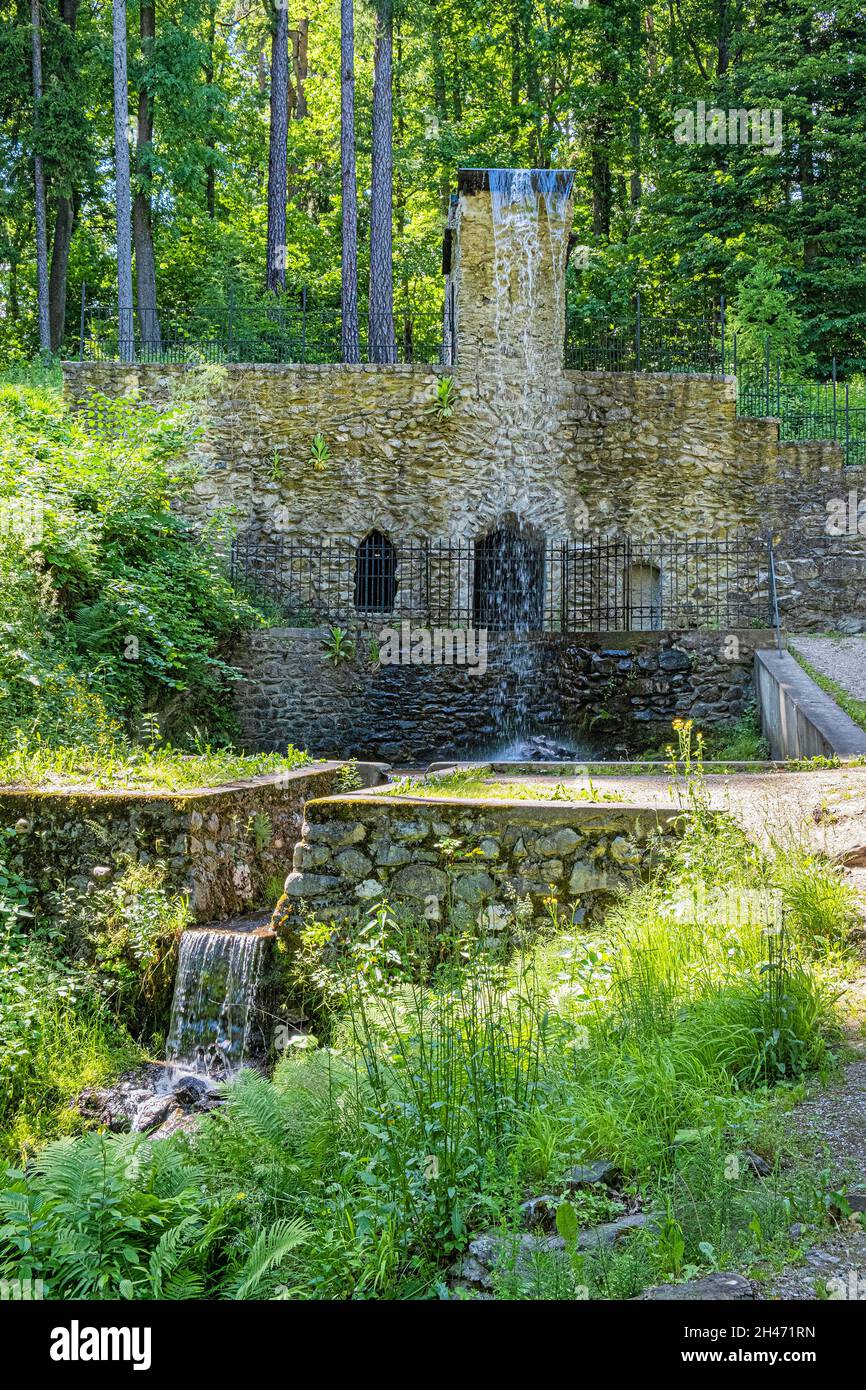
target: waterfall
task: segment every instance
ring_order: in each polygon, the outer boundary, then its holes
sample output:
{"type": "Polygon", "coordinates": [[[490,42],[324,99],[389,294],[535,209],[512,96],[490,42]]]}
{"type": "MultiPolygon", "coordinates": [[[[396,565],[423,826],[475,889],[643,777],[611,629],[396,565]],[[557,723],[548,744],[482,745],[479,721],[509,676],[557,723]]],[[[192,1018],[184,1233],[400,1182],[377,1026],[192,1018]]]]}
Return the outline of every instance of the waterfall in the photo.
{"type": "Polygon", "coordinates": [[[558,169],[488,169],[494,240],[493,276],[495,327],[499,360],[517,357],[527,374],[527,386],[540,385],[537,328],[538,309],[537,292],[545,249],[540,226],[540,204],[544,203],[557,320],[563,305],[565,268],[568,248],[568,221],[566,216],[574,173],[558,169]]]}
{"type": "Polygon", "coordinates": [[[538,457],[545,453],[555,413],[551,408],[551,358],[558,360],[563,345],[559,339],[564,318],[565,268],[568,249],[568,207],[573,179],[571,171],[536,169],[489,169],[488,173],[493,231],[493,302],[496,351],[491,367],[495,375],[497,407],[501,422],[497,439],[505,490],[501,510],[509,516],[505,529],[488,537],[487,583],[501,595],[486,606],[505,620],[491,624],[510,633],[506,669],[491,700],[498,746],[505,745],[512,755],[540,732],[534,728],[529,693],[546,656],[531,636],[542,624],[546,580],[544,537],[528,534],[524,521],[539,509],[538,457]],[[533,440],[533,460],[515,446],[515,440],[533,440]]]}
{"type": "Polygon", "coordinates": [[[242,1064],[248,1054],[254,1005],[269,934],[258,930],[191,928],[182,933],[166,1055],[168,1064],[221,1078],[228,1076],[242,1064]]]}

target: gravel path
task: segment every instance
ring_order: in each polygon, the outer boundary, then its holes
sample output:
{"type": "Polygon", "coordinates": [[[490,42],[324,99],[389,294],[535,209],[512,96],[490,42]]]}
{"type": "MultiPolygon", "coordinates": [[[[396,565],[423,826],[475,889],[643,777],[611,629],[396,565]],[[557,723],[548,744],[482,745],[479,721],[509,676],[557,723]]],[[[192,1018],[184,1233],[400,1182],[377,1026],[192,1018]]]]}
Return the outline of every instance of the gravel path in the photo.
{"type": "MultiPolygon", "coordinates": [[[[848,766],[811,772],[777,772],[758,774],[706,775],[705,782],[712,807],[738,821],[752,838],[766,846],[774,844],[786,849],[805,848],[866,866],[866,767],[848,766]]],[[[595,775],[591,780],[598,794],[618,797],[625,805],[673,808],[684,803],[685,789],[672,789],[669,777],[595,775]]],[[[535,785],[549,789],[558,783],[571,790],[589,789],[589,777],[553,777],[541,774],[520,776],[520,784],[528,789],[535,785]]]]}
{"type": "Polygon", "coordinates": [[[794,655],[801,655],[809,665],[822,675],[828,677],[854,697],[866,700],[866,636],[837,637],[805,635],[792,635],[789,639],[789,647],[794,655]]]}
{"type": "MultiPolygon", "coordinates": [[[[792,1113],[791,1121],[806,1150],[825,1161],[841,1190],[866,1189],[866,1061],[861,1060],[848,1065],[839,1083],[819,1092],[792,1113]]],[[[792,1300],[831,1296],[838,1299],[866,1300],[866,1232],[858,1221],[843,1220],[835,1233],[807,1252],[803,1265],[786,1267],[764,1285],[759,1296],[771,1299],[792,1300]]]]}

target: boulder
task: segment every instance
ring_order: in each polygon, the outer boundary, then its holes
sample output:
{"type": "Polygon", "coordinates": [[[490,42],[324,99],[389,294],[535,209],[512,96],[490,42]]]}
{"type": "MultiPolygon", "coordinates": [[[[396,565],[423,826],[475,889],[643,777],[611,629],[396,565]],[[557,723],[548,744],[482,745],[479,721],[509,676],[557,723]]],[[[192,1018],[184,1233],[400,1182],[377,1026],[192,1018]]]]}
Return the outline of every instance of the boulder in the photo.
{"type": "Polygon", "coordinates": [[[177,1102],[173,1093],[154,1095],[140,1105],[133,1121],[132,1127],[134,1131],[144,1133],[157,1128],[174,1112],[183,1113],[177,1102]]]}
{"type": "Polygon", "coordinates": [[[638,1301],[738,1301],[755,1300],[751,1284],[740,1274],[729,1272],[716,1272],[704,1277],[677,1284],[667,1284],[650,1288],[640,1295],[638,1301]]]}
{"type": "Polygon", "coordinates": [[[618,1170],[614,1164],[607,1160],[602,1159],[586,1164],[577,1165],[571,1168],[565,1176],[565,1185],[571,1188],[576,1188],[598,1184],[613,1185],[620,1175],[618,1170]]]}

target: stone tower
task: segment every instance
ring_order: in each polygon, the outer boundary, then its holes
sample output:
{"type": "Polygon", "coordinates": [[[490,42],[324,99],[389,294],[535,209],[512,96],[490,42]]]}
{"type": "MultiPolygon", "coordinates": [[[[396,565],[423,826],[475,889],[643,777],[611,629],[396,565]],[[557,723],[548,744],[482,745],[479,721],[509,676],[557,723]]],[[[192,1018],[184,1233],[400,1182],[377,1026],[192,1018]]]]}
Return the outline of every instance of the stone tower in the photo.
{"type": "Polygon", "coordinates": [[[561,372],[565,326],[565,273],[572,216],[572,172],[561,170],[460,169],[457,195],[452,199],[445,249],[446,293],[445,330],[446,360],[471,373],[476,361],[488,369],[508,366],[529,375],[561,372]]]}

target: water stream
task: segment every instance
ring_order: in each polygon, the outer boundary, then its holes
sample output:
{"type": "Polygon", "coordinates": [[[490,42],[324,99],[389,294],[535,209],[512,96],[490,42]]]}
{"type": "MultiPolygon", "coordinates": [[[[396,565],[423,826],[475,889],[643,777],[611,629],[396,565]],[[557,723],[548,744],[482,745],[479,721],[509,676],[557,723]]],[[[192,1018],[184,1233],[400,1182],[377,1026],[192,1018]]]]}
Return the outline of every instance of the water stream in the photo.
{"type": "Polygon", "coordinates": [[[262,931],[213,928],[191,928],[182,933],[166,1055],[168,1065],[219,1079],[227,1077],[239,1068],[249,1055],[255,1002],[269,936],[262,931]]]}
{"type": "Polygon", "coordinates": [[[501,500],[504,524],[487,548],[487,584],[506,598],[500,626],[510,634],[507,669],[492,695],[492,709],[498,746],[512,751],[526,746],[546,731],[533,726],[529,693],[547,653],[532,640],[532,634],[545,626],[545,599],[549,578],[545,573],[545,538],[526,522],[543,511],[544,501],[540,492],[538,458],[555,448],[551,434],[557,413],[552,407],[551,392],[559,389],[551,371],[551,355],[559,354],[569,227],[568,207],[574,175],[569,171],[540,169],[489,169],[488,174],[491,202],[494,246],[493,289],[496,351],[490,367],[494,376],[500,425],[497,441],[507,493],[501,500]],[[526,440],[532,440],[532,459],[526,453],[526,440]]]}

